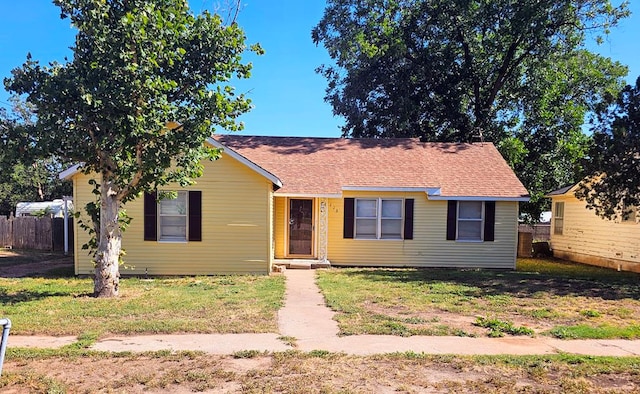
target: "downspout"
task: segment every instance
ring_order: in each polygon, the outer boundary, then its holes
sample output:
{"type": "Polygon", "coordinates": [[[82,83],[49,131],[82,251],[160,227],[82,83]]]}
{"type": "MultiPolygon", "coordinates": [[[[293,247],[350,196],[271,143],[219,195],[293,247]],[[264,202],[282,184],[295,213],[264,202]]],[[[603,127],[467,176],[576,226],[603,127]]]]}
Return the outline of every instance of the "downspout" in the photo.
{"type": "Polygon", "coordinates": [[[9,318],[0,319],[0,325],[3,325],[2,339],[0,343],[0,376],[2,373],[3,365],[8,338],[10,327],[11,329],[11,322],[9,318]]]}

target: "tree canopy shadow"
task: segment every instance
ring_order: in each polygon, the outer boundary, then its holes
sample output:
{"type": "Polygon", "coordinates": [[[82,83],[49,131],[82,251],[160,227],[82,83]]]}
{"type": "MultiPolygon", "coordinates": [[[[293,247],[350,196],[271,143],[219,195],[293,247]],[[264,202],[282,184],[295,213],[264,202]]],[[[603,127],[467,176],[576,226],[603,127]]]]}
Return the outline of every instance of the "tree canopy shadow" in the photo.
{"type": "Polygon", "coordinates": [[[542,292],[552,296],[578,296],[604,299],[605,300],[640,299],[640,275],[629,273],[629,277],[599,277],[591,275],[578,277],[560,276],[530,272],[505,271],[477,269],[478,270],[439,268],[398,269],[372,269],[364,268],[345,271],[341,274],[349,276],[357,276],[362,277],[372,282],[388,283],[397,282],[414,282],[420,284],[433,284],[446,282],[471,288],[460,295],[472,296],[484,296],[507,295],[514,297],[521,298],[539,297],[542,292]]]}
{"type": "Polygon", "coordinates": [[[52,291],[43,291],[21,290],[14,293],[10,293],[5,289],[0,288],[0,302],[4,305],[15,305],[26,302],[36,301],[52,297],[66,297],[70,296],[75,293],[68,292],[52,291]]]}
{"type": "Polygon", "coordinates": [[[323,151],[345,151],[356,147],[360,149],[399,149],[410,150],[427,147],[447,153],[454,153],[469,149],[472,144],[464,143],[423,142],[416,138],[389,138],[385,139],[363,138],[290,137],[282,136],[275,137],[234,135],[224,134],[214,137],[222,143],[232,149],[267,149],[273,153],[284,154],[311,154],[323,151]]]}

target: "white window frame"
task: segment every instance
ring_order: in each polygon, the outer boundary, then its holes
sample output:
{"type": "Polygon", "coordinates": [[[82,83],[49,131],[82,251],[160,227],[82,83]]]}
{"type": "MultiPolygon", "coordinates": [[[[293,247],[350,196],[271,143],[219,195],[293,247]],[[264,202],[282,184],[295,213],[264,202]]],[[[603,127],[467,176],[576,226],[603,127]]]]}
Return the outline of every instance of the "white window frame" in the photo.
{"type": "Polygon", "coordinates": [[[373,240],[404,240],[404,223],[405,217],[404,198],[356,198],[354,208],[354,239],[373,240]],[[400,217],[382,217],[382,201],[399,201],[401,205],[400,210],[400,217]],[[358,220],[373,220],[374,218],[376,222],[376,233],[374,237],[358,235],[358,220]],[[400,220],[400,235],[391,237],[382,233],[382,222],[385,220],[400,220]],[[376,207],[376,216],[372,217],[358,216],[358,205],[360,201],[375,201],[376,207]]]}
{"type": "Polygon", "coordinates": [[[159,191],[157,196],[158,202],[157,222],[158,242],[173,243],[184,243],[188,241],[189,221],[189,200],[188,191],[184,190],[174,191],[166,191],[159,191]],[[185,209],[183,214],[162,214],[162,201],[167,199],[161,199],[162,194],[168,193],[172,193],[174,192],[178,193],[176,199],[180,198],[180,196],[184,196],[185,209]],[[162,222],[164,217],[185,217],[185,224],[184,237],[180,236],[168,236],[162,237],[162,222]]]}
{"type": "Polygon", "coordinates": [[[553,212],[554,222],[553,235],[563,235],[564,229],[564,217],[565,205],[564,201],[558,201],[554,203],[554,208],[553,212]],[[559,215],[558,211],[561,211],[559,215]],[[561,209],[558,208],[561,207],[561,209]]]}
{"type": "Polygon", "coordinates": [[[481,210],[479,218],[461,218],[460,215],[461,205],[467,203],[476,202],[478,201],[457,201],[456,220],[456,240],[463,242],[483,242],[484,238],[485,208],[485,202],[481,200],[481,210]],[[460,230],[460,222],[480,222],[480,233],[478,238],[460,238],[459,232],[460,230]]]}

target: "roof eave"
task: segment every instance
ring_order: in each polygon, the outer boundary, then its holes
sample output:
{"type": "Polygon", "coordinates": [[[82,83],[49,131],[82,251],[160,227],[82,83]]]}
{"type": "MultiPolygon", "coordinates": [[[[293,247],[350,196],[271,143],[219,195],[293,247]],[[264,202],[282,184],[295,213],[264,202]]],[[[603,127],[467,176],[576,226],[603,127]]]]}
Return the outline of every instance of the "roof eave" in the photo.
{"type": "Polygon", "coordinates": [[[407,187],[399,186],[401,187],[391,186],[349,186],[347,185],[340,188],[344,191],[364,191],[387,192],[424,192],[430,195],[440,195],[440,188],[436,187],[407,187]]]}
{"type": "Polygon", "coordinates": [[[450,196],[428,195],[429,200],[442,201],[456,200],[461,201],[503,201],[524,202],[528,202],[530,199],[529,195],[525,196],[450,196]]]}
{"type": "Polygon", "coordinates": [[[223,149],[223,152],[251,169],[269,180],[280,189],[283,185],[280,179],[275,175],[271,173],[232,149],[227,147],[210,136],[206,141],[217,148],[223,149]]]}
{"type": "Polygon", "coordinates": [[[548,194],[544,195],[545,198],[550,198],[560,196],[567,195],[575,191],[579,183],[570,186],[566,186],[548,193],[548,194]]]}
{"type": "Polygon", "coordinates": [[[329,193],[331,192],[323,193],[322,192],[316,193],[302,193],[282,192],[277,192],[274,194],[278,197],[301,198],[342,198],[343,195],[340,193],[329,193]]]}
{"type": "Polygon", "coordinates": [[[75,175],[80,172],[80,169],[84,163],[78,163],[59,173],[59,179],[64,180],[69,180],[75,175]]]}
{"type": "MultiPolygon", "coordinates": [[[[235,159],[266,178],[279,188],[282,188],[282,182],[278,177],[259,166],[231,149],[226,147],[214,139],[208,137],[207,142],[217,148],[222,148],[226,154],[235,159]]],[[[59,179],[68,180],[81,171],[79,170],[85,163],[78,163],[59,173],[59,179]]]]}

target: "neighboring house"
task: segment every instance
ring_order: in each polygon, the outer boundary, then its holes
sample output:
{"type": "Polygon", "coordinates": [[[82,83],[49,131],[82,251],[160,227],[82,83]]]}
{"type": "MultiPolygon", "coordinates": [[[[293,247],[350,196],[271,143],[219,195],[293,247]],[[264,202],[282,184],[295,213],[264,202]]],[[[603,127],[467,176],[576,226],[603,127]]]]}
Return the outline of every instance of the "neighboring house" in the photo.
{"type": "MultiPolygon", "coordinates": [[[[134,219],[123,237],[126,265],[133,268],[122,273],[162,275],[189,274],[269,273],[276,259],[312,259],[343,266],[515,268],[519,201],[527,201],[529,194],[491,143],[455,144],[421,142],[417,139],[361,139],[239,136],[219,134],[207,142],[224,150],[219,160],[205,163],[204,175],[186,189],[163,187],[161,191],[179,191],[177,200],[158,199],[152,194],[128,203],[125,210],[134,219]]],[[[73,180],[75,205],[81,207],[93,198],[87,176],[75,167],[60,175],[73,180]]],[[[75,247],[76,274],[89,274],[94,270],[90,259],[80,248],[87,238],[78,230],[75,247]]]]}
{"type": "MultiPolygon", "coordinates": [[[[47,216],[59,218],[64,218],[65,202],[63,199],[56,199],[52,201],[26,202],[19,202],[16,204],[15,217],[38,216],[40,217],[47,216]]],[[[68,215],[71,215],[73,210],[73,201],[66,201],[68,215]]]]}
{"type": "Polygon", "coordinates": [[[585,202],[576,198],[574,193],[578,185],[573,185],[552,192],[547,195],[552,202],[551,237],[551,246],[555,257],[577,262],[620,270],[640,272],[640,214],[634,210],[627,218],[616,220],[604,219],[596,215],[594,211],[587,208],[585,202]]]}

